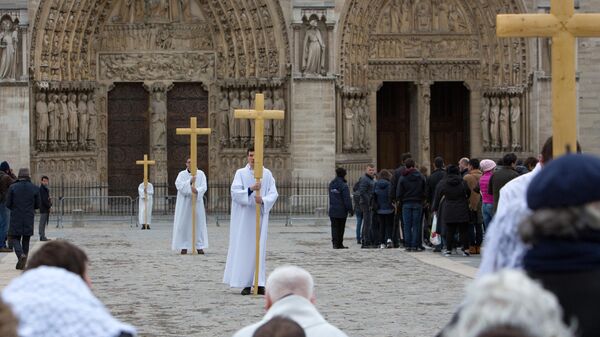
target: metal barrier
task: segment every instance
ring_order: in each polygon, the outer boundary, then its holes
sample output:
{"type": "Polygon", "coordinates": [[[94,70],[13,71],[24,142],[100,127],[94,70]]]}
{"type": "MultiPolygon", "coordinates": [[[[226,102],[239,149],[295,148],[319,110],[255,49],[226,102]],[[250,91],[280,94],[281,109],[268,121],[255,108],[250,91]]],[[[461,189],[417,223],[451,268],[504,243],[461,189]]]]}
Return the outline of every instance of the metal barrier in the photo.
{"type": "MultiPolygon", "coordinates": [[[[152,213],[154,215],[173,215],[175,211],[176,200],[177,196],[175,195],[166,195],[166,196],[155,198],[153,198],[152,213]]],[[[138,217],[139,211],[139,196],[133,199],[133,204],[137,206],[133,210],[134,217],[138,217]]],[[[206,195],[203,195],[203,199],[205,210],[208,214],[208,199],[206,195]]],[[[139,220],[135,223],[139,224],[139,220]]]]}
{"type": "Polygon", "coordinates": [[[104,220],[113,221],[120,218],[129,218],[130,225],[133,224],[133,199],[128,196],[83,196],[81,197],[63,197],[59,198],[57,222],[57,228],[64,227],[63,222],[66,214],[71,214],[81,212],[87,215],[101,215],[102,218],[93,219],[97,221],[104,220]]]}
{"type": "Polygon", "coordinates": [[[286,226],[291,225],[293,219],[320,219],[327,218],[329,203],[329,195],[293,195],[289,197],[288,206],[288,215],[286,219],[286,226]]]}

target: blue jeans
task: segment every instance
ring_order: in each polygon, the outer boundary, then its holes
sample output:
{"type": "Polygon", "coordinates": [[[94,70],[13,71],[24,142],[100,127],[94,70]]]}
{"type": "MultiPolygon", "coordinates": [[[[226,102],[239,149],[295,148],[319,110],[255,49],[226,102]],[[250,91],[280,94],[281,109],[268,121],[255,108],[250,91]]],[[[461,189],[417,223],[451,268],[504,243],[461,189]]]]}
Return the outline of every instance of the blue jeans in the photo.
{"type": "Polygon", "coordinates": [[[355,214],[356,218],[356,238],[358,243],[361,243],[362,236],[361,238],[362,231],[361,233],[363,218],[363,214],[361,210],[356,210],[355,214]]]}
{"type": "Polygon", "coordinates": [[[421,203],[415,202],[405,202],[402,204],[402,208],[403,224],[405,237],[404,239],[406,248],[415,248],[419,247],[420,243],[422,212],[423,207],[421,203]]]}
{"type": "Polygon", "coordinates": [[[484,232],[488,230],[487,229],[492,220],[494,214],[493,211],[493,204],[483,203],[482,206],[482,212],[483,220],[484,232]]]}
{"type": "Polygon", "coordinates": [[[5,248],[5,242],[9,224],[9,211],[6,207],[3,201],[0,204],[0,248],[5,248]]]}

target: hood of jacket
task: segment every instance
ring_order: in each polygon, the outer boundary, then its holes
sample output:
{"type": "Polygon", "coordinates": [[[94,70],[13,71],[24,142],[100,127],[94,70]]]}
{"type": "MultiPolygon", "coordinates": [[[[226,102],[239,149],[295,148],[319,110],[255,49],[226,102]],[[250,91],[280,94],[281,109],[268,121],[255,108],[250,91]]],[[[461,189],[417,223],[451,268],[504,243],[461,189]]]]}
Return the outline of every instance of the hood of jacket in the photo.
{"type": "Polygon", "coordinates": [[[463,180],[461,176],[452,174],[453,175],[448,175],[446,179],[447,179],[447,181],[448,185],[455,186],[456,186],[462,183],[463,180]]]}

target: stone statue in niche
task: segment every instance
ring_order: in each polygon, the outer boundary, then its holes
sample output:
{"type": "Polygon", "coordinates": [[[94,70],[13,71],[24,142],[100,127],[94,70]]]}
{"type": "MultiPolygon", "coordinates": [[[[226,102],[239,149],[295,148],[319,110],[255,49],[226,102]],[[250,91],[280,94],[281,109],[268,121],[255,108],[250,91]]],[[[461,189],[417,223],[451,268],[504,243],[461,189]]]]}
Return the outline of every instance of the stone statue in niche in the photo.
{"type": "Polygon", "coordinates": [[[371,128],[371,122],[370,115],[368,109],[367,100],[364,96],[359,102],[358,110],[359,110],[362,125],[361,126],[363,132],[361,144],[361,148],[365,151],[369,150],[370,147],[369,132],[371,128]]]}
{"type": "Polygon", "coordinates": [[[227,147],[229,146],[230,133],[229,130],[229,106],[228,95],[227,90],[223,89],[220,93],[220,99],[217,108],[219,112],[219,117],[221,125],[221,137],[220,142],[222,146],[227,147]]]}
{"type": "Polygon", "coordinates": [[[68,138],[67,138],[69,127],[68,119],[69,111],[67,101],[68,97],[64,92],[60,96],[60,100],[58,104],[58,116],[59,136],[58,138],[59,142],[59,146],[61,150],[65,150],[67,147],[67,142],[68,138]]]}
{"type": "Polygon", "coordinates": [[[402,33],[409,32],[411,28],[411,5],[410,0],[405,0],[402,2],[401,9],[401,13],[400,32],[402,33]]]}
{"type": "Polygon", "coordinates": [[[239,135],[239,120],[235,119],[234,110],[239,108],[240,102],[238,96],[238,91],[234,89],[229,92],[230,103],[228,123],[229,127],[229,131],[230,143],[232,147],[236,147],[240,144],[239,135]]]}
{"type": "Polygon", "coordinates": [[[78,109],[78,129],[79,133],[78,138],[78,148],[82,150],[87,149],[88,125],[87,96],[85,93],[80,93],[79,97],[77,109],[78,109]]]}
{"type": "Polygon", "coordinates": [[[318,74],[326,75],[325,64],[325,45],[316,19],[312,19],[306,32],[303,45],[302,73],[307,74],[318,74]]]}
{"type": "Polygon", "coordinates": [[[499,119],[501,146],[502,149],[505,150],[509,149],[510,144],[509,133],[509,119],[510,101],[508,96],[503,96],[501,100],[501,105],[499,119]]]}
{"type": "MultiPolygon", "coordinates": [[[[240,126],[239,131],[241,146],[246,147],[249,145],[251,136],[250,131],[250,121],[247,119],[239,119],[240,126]]],[[[240,93],[239,109],[249,109],[250,107],[249,93],[247,89],[243,89],[240,93]]]]}
{"type": "Polygon", "coordinates": [[[431,13],[431,9],[428,1],[419,1],[416,5],[416,12],[417,30],[422,32],[426,32],[431,30],[431,20],[432,22],[431,13]]]}
{"type": "MultiPolygon", "coordinates": [[[[269,119],[264,121],[264,143],[265,147],[271,147],[272,143],[273,129],[272,125],[273,121],[269,119]]],[[[264,106],[265,110],[272,110],[274,105],[272,97],[271,89],[265,89],[264,92],[264,106]]]]}
{"type": "Polygon", "coordinates": [[[449,8],[447,2],[446,4],[446,0],[443,0],[438,3],[437,10],[437,29],[438,31],[442,31],[444,32],[449,30],[449,8]]]}
{"type": "Polygon", "coordinates": [[[401,0],[391,0],[390,2],[389,9],[389,13],[385,13],[390,16],[389,17],[389,28],[385,28],[390,30],[385,30],[383,31],[388,31],[392,33],[399,33],[400,31],[400,24],[401,20],[400,15],[401,11],[400,7],[398,3],[401,0]]]}
{"type": "Polygon", "coordinates": [[[350,105],[352,112],[354,122],[353,124],[352,151],[359,151],[361,148],[361,119],[360,112],[358,106],[358,99],[352,99],[352,105],[350,105]]]}
{"type": "Polygon", "coordinates": [[[57,150],[57,144],[59,127],[58,110],[58,95],[51,93],[48,98],[49,98],[48,103],[48,120],[49,124],[48,133],[48,146],[50,150],[55,151],[57,150]]]}
{"type": "Polygon", "coordinates": [[[68,126],[69,124],[68,133],[68,141],[70,150],[77,150],[78,123],[78,119],[77,102],[76,103],[77,98],[75,94],[71,93],[67,104],[68,108],[68,126]]]}
{"type": "Polygon", "coordinates": [[[169,12],[169,7],[168,0],[149,0],[148,3],[148,11],[151,19],[163,19],[168,18],[169,12]]]}
{"type": "MultiPolygon", "coordinates": [[[[249,95],[249,105],[250,109],[255,109],[255,101],[256,89],[251,89],[249,95]]],[[[255,132],[254,129],[255,125],[254,120],[248,120],[250,129],[249,133],[249,137],[250,139],[249,144],[253,143],[254,136],[255,132]]]]}
{"type": "Polygon", "coordinates": [[[49,123],[48,110],[48,106],[46,100],[46,94],[40,92],[37,96],[36,105],[36,121],[37,129],[36,131],[37,147],[39,151],[46,151],[47,139],[48,139],[47,135],[49,123]]]}
{"type": "MultiPolygon", "coordinates": [[[[273,141],[275,146],[280,148],[284,146],[285,125],[284,123],[285,119],[281,120],[280,119],[276,120],[273,120],[273,141]]],[[[274,98],[273,99],[273,110],[286,110],[285,101],[283,97],[283,90],[280,88],[273,91],[274,98]]]]}
{"type": "Polygon", "coordinates": [[[499,123],[500,105],[500,101],[498,97],[491,97],[490,120],[490,132],[491,144],[492,150],[497,150],[500,148],[499,135],[499,123]]]}
{"type": "Polygon", "coordinates": [[[7,79],[16,79],[17,73],[18,47],[18,31],[15,27],[16,19],[14,24],[9,16],[5,15],[0,22],[1,27],[0,34],[0,80],[7,79]]]}
{"type": "Polygon", "coordinates": [[[510,99],[511,103],[510,112],[511,137],[512,140],[511,147],[513,151],[517,151],[521,149],[520,134],[520,117],[521,113],[520,98],[517,96],[515,96],[510,99]]]}
{"type": "Polygon", "coordinates": [[[345,105],[343,112],[344,112],[343,135],[343,150],[348,151],[352,150],[353,146],[353,140],[354,132],[353,128],[354,120],[354,110],[353,112],[354,99],[351,98],[346,100],[345,105]]]}
{"type": "Polygon", "coordinates": [[[455,5],[451,5],[449,11],[449,20],[448,18],[449,24],[449,30],[453,32],[457,32],[461,30],[460,23],[460,14],[458,9],[455,5]]]}
{"type": "Polygon", "coordinates": [[[92,91],[89,95],[87,102],[87,107],[89,123],[87,140],[88,144],[88,148],[92,149],[95,145],[95,142],[97,135],[98,124],[97,119],[97,114],[96,107],[95,96],[92,91]]]}
{"type": "Polygon", "coordinates": [[[153,148],[165,148],[166,144],[166,127],[167,105],[165,94],[165,91],[161,90],[163,88],[159,88],[152,91],[150,104],[151,126],[151,141],[150,146],[153,148]]]}
{"type": "Polygon", "coordinates": [[[485,151],[489,150],[490,146],[490,130],[489,126],[490,114],[490,99],[487,97],[483,97],[483,100],[481,116],[480,122],[481,120],[482,140],[482,146],[485,151]]]}

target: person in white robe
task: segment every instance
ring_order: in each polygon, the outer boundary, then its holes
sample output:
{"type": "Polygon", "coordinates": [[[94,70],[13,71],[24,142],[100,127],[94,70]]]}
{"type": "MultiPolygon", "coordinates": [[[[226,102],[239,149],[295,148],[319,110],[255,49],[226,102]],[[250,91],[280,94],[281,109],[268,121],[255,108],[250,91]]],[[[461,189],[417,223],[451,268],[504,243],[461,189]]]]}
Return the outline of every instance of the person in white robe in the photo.
{"type": "Polygon", "coordinates": [[[233,288],[244,288],[241,295],[249,295],[253,284],[255,271],[256,231],[256,203],[261,204],[261,218],[258,293],[264,295],[266,246],[268,229],[269,213],[276,201],[278,196],[274,178],[270,170],[264,168],[262,182],[256,183],[254,175],[254,149],[248,149],[247,154],[248,164],[243,168],[237,170],[231,187],[232,204],[231,209],[230,234],[229,247],[223,282],[233,288]],[[260,189],[260,196],[256,193],[260,189]]]}
{"type": "Polygon", "coordinates": [[[142,230],[150,229],[151,219],[152,219],[153,199],[154,190],[152,184],[148,182],[145,189],[143,181],[138,187],[138,193],[139,197],[138,202],[138,223],[142,225],[142,230]]]}
{"type": "Polygon", "coordinates": [[[187,254],[188,249],[192,247],[192,193],[196,194],[196,248],[199,254],[204,254],[204,249],[208,248],[208,240],[205,209],[203,199],[204,194],[207,190],[207,182],[205,174],[201,170],[197,170],[196,177],[192,177],[189,168],[191,162],[189,158],[186,163],[186,170],[181,171],[178,175],[175,183],[177,190],[177,196],[175,209],[173,233],[172,246],[172,250],[180,250],[182,254],[187,254]]]}

